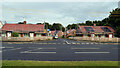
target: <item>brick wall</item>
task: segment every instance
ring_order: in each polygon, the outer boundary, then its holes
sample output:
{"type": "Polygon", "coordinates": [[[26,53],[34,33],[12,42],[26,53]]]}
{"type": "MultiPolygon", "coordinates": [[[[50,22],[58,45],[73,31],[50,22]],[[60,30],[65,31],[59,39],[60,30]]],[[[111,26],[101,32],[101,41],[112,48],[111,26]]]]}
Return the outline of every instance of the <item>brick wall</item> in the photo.
{"type": "Polygon", "coordinates": [[[69,37],[69,39],[78,40],[83,40],[90,41],[103,42],[120,42],[120,38],[97,38],[85,37],[69,37]]]}
{"type": "Polygon", "coordinates": [[[49,36],[42,36],[40,37],[32,37],[34,38],[30,37],[2,37],[2,39],[0,40],[5,41],[35,41],[48,40],[52,40],[53,38],[49,36]]]}

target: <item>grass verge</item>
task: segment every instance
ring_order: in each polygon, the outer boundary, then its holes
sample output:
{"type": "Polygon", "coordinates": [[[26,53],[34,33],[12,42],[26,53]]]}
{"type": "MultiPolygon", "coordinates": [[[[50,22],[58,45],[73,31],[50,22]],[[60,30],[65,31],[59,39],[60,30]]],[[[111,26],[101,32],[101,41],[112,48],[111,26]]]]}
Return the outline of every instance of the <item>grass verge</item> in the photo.
{"type": "Polygon", "coordinates": [[[23,60],[3,60],[2,62],[2,66],[118,66],[118,61],[37,61],[23,60]]]}

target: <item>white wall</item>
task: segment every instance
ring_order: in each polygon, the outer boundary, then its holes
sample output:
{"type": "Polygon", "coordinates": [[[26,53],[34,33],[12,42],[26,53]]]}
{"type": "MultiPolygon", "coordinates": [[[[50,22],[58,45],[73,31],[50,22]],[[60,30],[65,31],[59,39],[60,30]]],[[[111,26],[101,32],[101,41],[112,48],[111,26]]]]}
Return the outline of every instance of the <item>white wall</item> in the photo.
{"type": "Polygon", "coordinates": [[[12,32],[7,32],[7,37],[11,37],[12,32]]]}

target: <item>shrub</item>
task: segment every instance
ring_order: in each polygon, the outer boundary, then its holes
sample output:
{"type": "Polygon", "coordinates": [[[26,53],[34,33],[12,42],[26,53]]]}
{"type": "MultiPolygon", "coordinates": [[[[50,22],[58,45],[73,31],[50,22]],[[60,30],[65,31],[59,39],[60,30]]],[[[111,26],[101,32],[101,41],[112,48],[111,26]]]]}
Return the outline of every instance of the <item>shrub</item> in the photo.
{"type": "Polygon", "coordinates": [[[12,36],[14,37],[18,37],[20,35],[16,32],[12,32],[12,36]]]}

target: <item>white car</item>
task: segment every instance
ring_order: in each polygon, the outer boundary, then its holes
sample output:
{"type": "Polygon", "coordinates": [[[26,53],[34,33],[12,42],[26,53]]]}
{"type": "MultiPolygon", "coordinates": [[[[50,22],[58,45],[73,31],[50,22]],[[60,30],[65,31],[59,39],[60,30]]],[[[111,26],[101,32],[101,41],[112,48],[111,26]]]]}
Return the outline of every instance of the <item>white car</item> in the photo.
{"type": "Polygon", "coordinates": [[[55,39],[59,38],[57,37],[59,36],[55,36],[55,39]]]}

